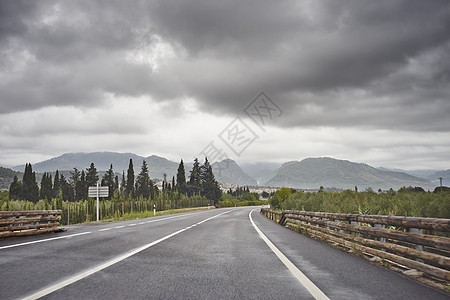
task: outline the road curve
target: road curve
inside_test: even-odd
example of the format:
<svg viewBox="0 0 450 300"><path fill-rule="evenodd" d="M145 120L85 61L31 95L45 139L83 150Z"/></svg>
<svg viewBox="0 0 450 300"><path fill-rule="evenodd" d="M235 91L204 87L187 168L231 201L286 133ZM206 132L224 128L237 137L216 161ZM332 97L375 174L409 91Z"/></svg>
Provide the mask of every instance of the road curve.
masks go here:
<svg viewBox="0 0 450 300"><path fill-rule="evenodd" d="M47 299L137 299L161 298L182 299L271 299L275 298L292 299L449 299L444 293L430 288L367 261L291 231L268 220L259 214L259 209L245 207L204 211L129 221L68 226L68 232L31 237L0 240L0 299L42 298ZM284 257L286 261L282 261L262 237L263 234ZM298 279L301 273L320 293L314 293L306 282ZM290 262L300 273L287 268L286 260Z"/></svg>

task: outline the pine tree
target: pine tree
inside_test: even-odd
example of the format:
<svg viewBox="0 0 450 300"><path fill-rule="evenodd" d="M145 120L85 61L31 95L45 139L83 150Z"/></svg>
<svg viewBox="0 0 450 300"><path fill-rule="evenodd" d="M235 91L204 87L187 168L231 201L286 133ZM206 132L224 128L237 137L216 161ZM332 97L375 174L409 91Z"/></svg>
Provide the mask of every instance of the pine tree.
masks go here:
<svg viewBox="0 0 450 300"><path fill-rule="evenodd" d="M186 180L185 175L185 170L183 161L182 158L177 171L177 176L176 183L179 194L186 194L187 190Z"/></svg>
<svg viewBox="0 0 450 300"><path fill-rule="evenodd" d="M56 170L55 175L53 186L53 197L51 198L58 198L60 193L60 179L59 172L60 171Z"/></svg>
<svg viewBox="0 0 450 300"><path fill-rule="evenodd" d="M216 204L221 198L222 193L218 183L215 179L211 166L208 161L205 157L205 163L201 166L200 170L201 188L201 195L205 197Z"/></svg>
<svg viewBox="0 0 450 300"><path fill-rule="evenodd" d="M145 199L149 198L151 194L150 184L151 182L148 171L148 167L146 161L144 160L141 168L141 172L138 174L136 182L136 196L137 198L141 196Z"/></svg>
<svg viewBox="0 0 450 300"><path fill-rule="evenodd" d="M130 197L129 196L134 199L135 197L135 190L134 192L135 185L134 187L135 182L135 178L133 164L132 159L130 159L129 166L127 173L127 177L125 189L125 193L126 197Z"/></svg>
<svg viewBox="0 0 450 300"><path fill-rule="evenodd" d="M22 185L20 180L19 182L17 175L15 175L13 181L10 186L9 191L9 200L21 200L22 198Z"/></svg>
<svg viewBox="0 0 450 300"><path fill-rule="evenodd" d="M99 179L98 173L94 163L91 163L89 168L85 170L87 171L86 176L86 180L87 188L91 186L96 186Z"/></svg>
<svg viewBox="0 0 450 300"><path fill-rule="evenodd" d="M190 170L189 189L189 195L193 195L201 193L200 192L201 186L200 169L200 165L197 158L195 158L193 167L191 171Z"/></svg>

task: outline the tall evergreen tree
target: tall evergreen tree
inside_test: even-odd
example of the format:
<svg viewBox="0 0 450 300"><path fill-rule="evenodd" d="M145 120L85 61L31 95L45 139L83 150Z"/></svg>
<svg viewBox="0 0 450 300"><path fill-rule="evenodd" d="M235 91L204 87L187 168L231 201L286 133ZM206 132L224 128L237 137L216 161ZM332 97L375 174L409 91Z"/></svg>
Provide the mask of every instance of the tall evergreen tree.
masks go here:
<svg viewBox="0 0 450 300"><path fill-rule="evenodd" d="M201 186L200 169L200 165L197 158L195 158L192 170L190 172L189 187L188 187L190 196L191 195L198 194L200 194Z"/></svg>
<svg viewBox="0 0 450 300"><path fill-rule="evenodd" d="M76 200L86 200L88 197L88 190L86 178L86 174L84 170L81 171L80 179L78 187L76 187L76 196L78 199Z"/></svg>
<svg viewBox="0 0 450 300"><path fill-rule="evenodd" d="M185 174L185 170L183 160L181 159L177 172L176 184L178 189L179 194L186 194L187 190L186 179Z"/></svg>
<svg viewBox="0 0 450 300"><path fill-rule="evenodd" d="M109 169L105 174L102 181L102 183L104 179L104 183L101 184L107 186L108 186L108 192L109 194L107 198L109 201L112 197L115 189L114 173L112 164L111 164Z"/></svg>
<svg viewBox="0 0 450 300"><path fill-rule="evenodd" d="M119 178L117 174L115 177L114 185L114 189L113 193L115 191L119 191Z"/></svg>
<svg viewBox="0 0 450 300"><path fill-rule="evenodd" d="M63 174L61 174L60 177L60 183L62 198L63 201L74 201L74 191L73 187L65 178Z"/></svg>
<svg viewBox="0 0 450 300"><path fill-rule="evenodd" d="M39 188L36 182L36 179L35 174L32 170L32 168L31 163L27 163L25 169L22 182L22 193L25 200L33 202L37 202L39 199Z"/></svg>
<svg viewBox="0 0 450 300"><path fill-rule="evenodd" d="M69 173L71 174L70 180L70 184L71 184L74 196L74 200L81 200L82 198L83 191L81 189L81 174L79 170L75 167L74 166L74 171Z"/></svg>
<svg viewBox="0 0 450 300"><path fill-rule="evenodd" d="M125 192L126 182L125 173L123 169L122 178L119 191L120 195L123 195Z"/></svg>
<svg viewBox="0 0 450 300"><path fill-rule="evenodd" d="M212 201L214 205L221 200L222 193L218 183L215 179L215 177L212 170L212 166L211 166L208 161L205 157L205 163L201 166L200 170L201 186L201 195Z"/></svg>
<svg viewBox="0 0 450 300"><path fill-rule="evenodd" d="M128 171L127 169L127 176L125 189L125 193L126 197L130 196L134 199L135 198L135 194L134 187L135 189L134 183L135 185L135 178L133 164L132 159L130 159Z"/></svg>
<svg viewBox="0 0 450 300"><path fill-rule="evenodd" d="M9 191L9 200L21 200L22 198L22 185L20 180L19 182L17 175L15 175L13 181L10 186Z"/></svg>
<svg viewBox="0 0 450 300"><path fill-rule="evenodd" d="M46 172L43 175L41 182L40 196L40 200L41 199L51 200L53 196L53 190L51 174Z"/></svg>
<svg viewBox="0 0 450 300"><path fill-rule="evenodd" d="M150 185L151 182L148 171L148 167L146 161L144 160L141 168L141 172L138 174L136 182L136 197L140 197L141 196L145 199L149 198L151 194Z"/></svg>
<svg viewBox="0 0 450 300"><path fill-rule="evenodd" d="M60 171L56 170L54 179L53 188L53 198L58 198L60 193L60 177L59 172Z"/></svg>
<svg viewBox="0 0 450 300"><path fill-rule="evenodd" d="M86 180L87 188L91 186L96 186L99 179L98 173L94 163L91 163L89 168L86 169L87 173L86 174Z"/></svg>

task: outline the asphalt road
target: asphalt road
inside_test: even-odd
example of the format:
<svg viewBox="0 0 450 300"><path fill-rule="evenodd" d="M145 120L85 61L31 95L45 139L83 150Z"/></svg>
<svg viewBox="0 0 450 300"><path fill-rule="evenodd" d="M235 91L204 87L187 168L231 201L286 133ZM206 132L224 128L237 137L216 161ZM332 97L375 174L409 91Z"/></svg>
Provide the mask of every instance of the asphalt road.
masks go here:
<svg viewBox="0 0 450 300"><path fill-rule="evenodd" d="M450 299L447 295L362 259L291 231L268 220L259 214L259 208L247 207L204 211L121 222L67 226L67 232L31 237L0 240L0 299L42 298L47 299L242 299L312 299L316 298L345 299ZM261 237L250 220L285 257L283 262ZM292 271L286 266L290 261L298 270Z"/></svg>

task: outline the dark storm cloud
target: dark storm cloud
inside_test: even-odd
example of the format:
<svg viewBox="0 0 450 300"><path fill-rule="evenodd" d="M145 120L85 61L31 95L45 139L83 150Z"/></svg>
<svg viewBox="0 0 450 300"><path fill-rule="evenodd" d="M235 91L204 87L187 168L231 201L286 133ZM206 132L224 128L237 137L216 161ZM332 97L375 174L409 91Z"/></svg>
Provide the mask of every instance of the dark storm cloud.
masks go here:
<svg viewBox="0 0 450 300"><path fill-rule="evenodd" d="M35 1L31 2L1 1L0 23L1 64L5 80L0 81L1 113L35 109L47 106L93 106L102 104L105 94L132 96L150 95L156 102L191 97L197 100L202 110L217 114L239 114L260 90L268 92L286 113L278 126L363 126L417 130L448 130L450 124L447 117L450 110L449 74L450 8L448 1L251 1L165 1ZM124 60L127 52L156 44L158 36L170 43L177 54L156 72L148 65L132 64Z"/></svg>

